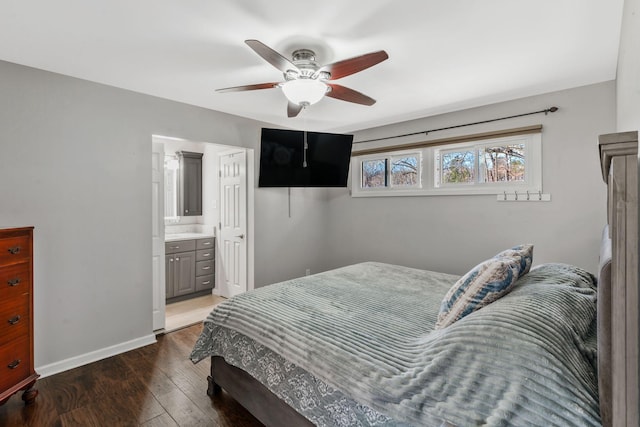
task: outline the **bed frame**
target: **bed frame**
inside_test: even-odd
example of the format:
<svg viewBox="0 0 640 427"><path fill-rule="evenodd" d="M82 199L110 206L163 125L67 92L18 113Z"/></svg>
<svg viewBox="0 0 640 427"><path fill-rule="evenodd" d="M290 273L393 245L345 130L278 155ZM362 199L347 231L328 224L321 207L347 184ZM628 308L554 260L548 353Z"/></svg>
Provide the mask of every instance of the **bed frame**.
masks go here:
<svg viewBox="0 0 640 427"><path fill-rule="evenodd" d="M608 230L604 253L610 250L611 259L602 259L598 290L598 360L599 394L602 420L605 427L623 427L640 425L639 406L639 308L640 302L638 290L638 132L626 132L599 136L599 146L602 174L608 188ZM310 422L243 370L226 363L222 357L214 356L211 360L211 374L208 378L208 395L212 397L223 389L266 426L313 426Z"/></svg>
<svg viewBox="0 0 640 427"><path fill-rule="evenodd" d="M609 265L601 259L601 271L598 289L598 350L599 396L603 426L623 427L640 425L639 407L640 403L639 382L639 308L640 302L638 290L638 131L600 135L599 145L602 175L608 187L607 218L611 250L611 261Z"/></svg>

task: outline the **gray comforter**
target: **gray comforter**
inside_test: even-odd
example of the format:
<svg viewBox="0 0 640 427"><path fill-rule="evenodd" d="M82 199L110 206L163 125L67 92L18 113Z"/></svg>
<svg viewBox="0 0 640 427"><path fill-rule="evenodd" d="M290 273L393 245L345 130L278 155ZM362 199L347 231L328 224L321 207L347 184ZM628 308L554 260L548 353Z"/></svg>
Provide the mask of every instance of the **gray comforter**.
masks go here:
<svg viewBox="0 0 640 427"><path fill-rule="evenodd" d="M597 395L595 322L596 306L595 279L585 271L563 264L548 264L535 269L520 279L514 290L501 299L442 330L433 330L440 303L456 276L378 263L364 263L265 287L229 300L217 307L206 320L203 332L191 356L195 362L213 354L231 359L232 346L221 346L215 341L228 332L248 338L358 403L386 417L382 424L439 426L446 422L457 426L490 425L588 426L600 424ZM237 365L243 365L242 358L235 358Z"/></svg>

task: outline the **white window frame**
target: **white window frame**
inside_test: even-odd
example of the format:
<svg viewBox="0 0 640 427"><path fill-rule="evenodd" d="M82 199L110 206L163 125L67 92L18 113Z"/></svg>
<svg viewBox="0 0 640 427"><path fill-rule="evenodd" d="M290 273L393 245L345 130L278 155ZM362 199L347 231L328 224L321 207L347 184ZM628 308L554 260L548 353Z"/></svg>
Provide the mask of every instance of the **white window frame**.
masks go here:
<svg viewBox="0 0 640 427"><path fill-rule="evenodd" d="M353 153L351 164L352 177L351 184L351 197L423 196L444 195L493 195L517 192L521 194L542 192L542 141L541 132L523 135L503 137L437 146L430 146L416 149L392 151L358 156L357 151ZM478 149L487 146L500 146L525 143L525 180L517 182L447 184L438 185L439 173L436 167L440 151L445 151L471 149L475 151L476 168L479 168ZM419 154L418 185L410 187L403 186L395 187L391 185L391 177L387 176L387 187L362 188L362 161L384 159L388 160L388 175L390 172L392 159L396 157ZM480 176L480 168L475 175Z"/></svg>

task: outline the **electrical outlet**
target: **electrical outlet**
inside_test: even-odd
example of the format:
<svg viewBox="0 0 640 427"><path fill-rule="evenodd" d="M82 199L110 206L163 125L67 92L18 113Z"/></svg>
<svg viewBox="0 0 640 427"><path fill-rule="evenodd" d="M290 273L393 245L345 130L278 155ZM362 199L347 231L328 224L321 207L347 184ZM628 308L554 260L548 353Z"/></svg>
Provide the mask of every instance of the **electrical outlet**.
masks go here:
<svg viewBox="0 0 640 427"><path fill-rule="evenodd" d="M310 269L308 268L307 267L305 274L307 276L309 276L311 273Z"/></svg>

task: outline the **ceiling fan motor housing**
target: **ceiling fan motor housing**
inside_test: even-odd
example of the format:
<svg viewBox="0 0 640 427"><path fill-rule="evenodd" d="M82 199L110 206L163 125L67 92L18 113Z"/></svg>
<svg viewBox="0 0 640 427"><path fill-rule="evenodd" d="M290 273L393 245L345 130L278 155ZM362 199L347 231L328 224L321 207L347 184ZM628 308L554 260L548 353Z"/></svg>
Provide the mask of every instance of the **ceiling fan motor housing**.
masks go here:
<svg viewBox="0 0 640 427"><path fill-rule="evenodd" d="M309 49L297 49L292 54L292 62L299 70L287 70L284 74L285 80L302 79L310 79L329 80L331 76L327 71L320 71L318 74L319 67L316 61L315 52Z"/></svg>

